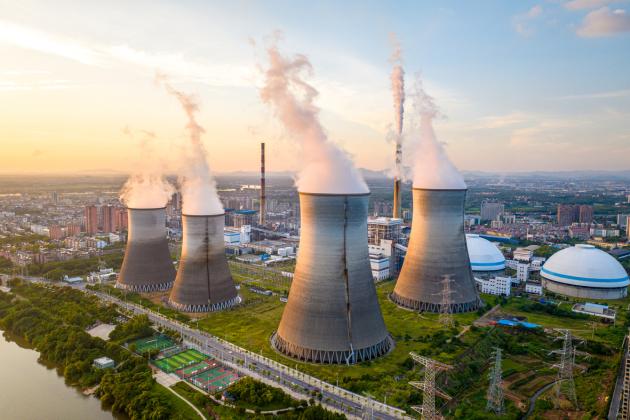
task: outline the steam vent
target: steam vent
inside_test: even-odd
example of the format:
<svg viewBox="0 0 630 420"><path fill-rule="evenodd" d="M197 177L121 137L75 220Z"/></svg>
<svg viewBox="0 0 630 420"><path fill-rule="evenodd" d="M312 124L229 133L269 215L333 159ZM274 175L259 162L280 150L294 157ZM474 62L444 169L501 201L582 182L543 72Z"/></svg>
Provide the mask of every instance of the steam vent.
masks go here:
<svg viewBox="0 0 630 420"><path fill-rule="evenodd" d="M182 215L183 231L183 240L182 253L175 283L169 298L169 304L179 310L186 312L206 312L226 309L240 302L233 280L230 273L225 253L223 237L224 221L224 214L217 215Z"/></svg>
<svg viewBox="0 0 630 420"><path fill-rule="evenodd" d="M480 303L471 269L464 231L463 220L466 189L429 189L413 188L413 214L412 227L407 254L391 299L400 306L418 311L435 312L447 311L451 313L467 312L476 310ZM442 307L448 304L448 310Z"/></svg>
<svg viewBox="0 0 630 420"><path fill-rule="evenodd" d="M272 337L272 345L280 352L303 361L331 364L344 363L350 364L370 360L387 353L393 344L385 326L378 302L369 264L367 240L367 224L368 194L313 194L300 192L300 199L302 228L298 258L288 300L277 331Z"/></svg>
<svg viewBox="0 0 630 420"><path fill-rule="evenodd" d="M175 275L175 270L172 263L166 236L166 217L165 208L144 209L134 208L128 208L129 231L125 255L116 287L136 292L149 292L167 290L172 286Z"/></svg>

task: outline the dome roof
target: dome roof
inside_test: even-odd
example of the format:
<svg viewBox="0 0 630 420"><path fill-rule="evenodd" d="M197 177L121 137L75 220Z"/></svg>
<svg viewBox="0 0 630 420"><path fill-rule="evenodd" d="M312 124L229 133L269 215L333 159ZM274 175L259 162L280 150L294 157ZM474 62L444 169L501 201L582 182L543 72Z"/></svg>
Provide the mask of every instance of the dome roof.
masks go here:
<svg viewBox="0 0 630 420"><path fill-rule="evenodd" d="M607 253L591 245L579 244L573 247L563 249L550 257L541 269L541 276L553 281L582 287L615 288L628 286L630 280L624 268L616 259Z"/></svg>
<svg viewBox="0 0 630 420"><path fill-rule="evenodd" d="M505 258L499 249L489 241L475 234L467 234L466 239L467 245L472 271L493 271L505 269Z"/></svg>

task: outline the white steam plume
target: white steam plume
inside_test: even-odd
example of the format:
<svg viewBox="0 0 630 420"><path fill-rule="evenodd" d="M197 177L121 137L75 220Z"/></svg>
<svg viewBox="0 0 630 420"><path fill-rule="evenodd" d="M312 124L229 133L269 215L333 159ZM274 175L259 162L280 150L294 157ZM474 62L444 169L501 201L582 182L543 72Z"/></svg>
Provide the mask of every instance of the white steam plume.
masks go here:
<svg viewBox="0 0 630 420"><path fill-rule="evenodd" d="M419 75L416 80L414 96L414 105L420 116L420 133L418 145L415 149L415 156L413 168L413 187L428 189L466 189L467 187L461 174L449 159L441 143L437 140L433 127L433 119L439 114L432 97L424 91L422 80Z"/></svg>
<svg viewBox="0 0 630 420"><path fill-rule="evenodd" d="M299 192L340 194L369 193L368 187L349 157L345 153L329 140L319 120L319 108L313 103L318 94L317 90L303 79L303 73L312 74L312 67L306 55L298 54L291 58L282 56L275 43L267 49L269 65L265 72L265 81L260 93L262 101L271 107L287 132L301 145L303 161L296 182Z"/></svg>
<svg viewBox="0 0 630 420"><path fill-rule="evenodd" d="M206 131L196 122L196 117L199 107L194 97L186 94L173 88L168 82L165 76L157 74L156 81L163 84L167 92L179 101L188 118L187 128L189 132L190 145L185 148L185 155L181 162L180 175L179 181L182 195L182 212L186 215L212 215L223 214L224 210L217 193L216 183L209 167L206 150L201 140L201 136Z"/></svg>
<svg viewBox="0 0 630 420"><path fill-rule="evenodd" d="M399 139L401 139L402 129L403 131L404 107L405 98L404 81L404 70L402 66L402 52L400 44L394 34L390 34L390 40L393 47L393 51L389 61L393 66L391 76L391 84L395 117L396 129ZM397 145L400 140L397 140Z"/></svg>
<svg viewBox="0 0 630 420"><path fill-rule="evenodd" d="M143 209L152 208L160 208L165 207L167 202L175 191L174 187L165 179L163 166L158 158L156 158L153 143L155 136L152 132L142 131L142 136L139 143L140 154L140 158L135 170L123 186L120 193L120 199L127 207ZM135 137L127 126L122 132L131 137Z"/></svg>

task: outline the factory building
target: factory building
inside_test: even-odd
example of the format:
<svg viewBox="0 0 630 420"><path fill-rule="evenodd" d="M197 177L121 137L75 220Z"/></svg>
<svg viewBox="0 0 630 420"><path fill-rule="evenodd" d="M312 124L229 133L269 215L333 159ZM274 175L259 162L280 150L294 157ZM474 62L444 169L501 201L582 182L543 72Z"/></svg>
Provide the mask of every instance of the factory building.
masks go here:
<svg viewBox="0 0 630 420"><path fill-rule="evenodd" d="M512 278L500 276L496 276L488 279L475 278L481 292L482 293L495 295L500 296L510 296L511 292Z"/></svg>
<svg viewBox="0 0 630 420"><path fill-rule="evenodd" d="M332 364L350 364L370 360L386 354L393 344L385 326L379 305L371 272L368 252L367 233L368 194L312 194L300 192L301 223L302 229L296 267L287 302L277 332L271 337L272 345L279 352L303 361Z"/></svg>
<svg viewBox="0 0 630 420"><path fill-rule="evenodd" d="M176 276L168 246L166 234L166 215L165 208L144 209L134 208L128 208L128 215L129 227L127 244L123 262L117 282L116 287L136 292L150 292L170 289Z"/></svg>
<svg viewBox="0 0 630 420"><path fill-rule="evenodd" d="M451 280L448 310L453 313L473 311L479 307L480 303L475 282L471 268L464 231L464 204L466 192L465 183L461 189L439 189L417 188L414 183L413 194L413 222L406 257L395 288L390 297L394 302L403 307L415 310L431 312L442 312L444 281Z"/></svg>
<svg viewBox="0 0 630 420"><path fill-rule="evenodd" d="M627 287L630 282L628 275L625 270L615 258L605 252L587 244L579 244L575 246L563 249L550 257L541 269L541 274L543 287L551 292L574 297L597 299L619 299L627 296Z"/></svg>
<svg viewBox="0 0 630 420"><path fill-rule="evenodd" d="M474 272L491 271L497 271L505 269L505 258L500 250L491 242L483 238L476 234L466 234L466 241L471 267Z"/></svg>
<svg viewBox="0 0 630 420"><path fill-rule="evenodd" d="M379 245L382 240L390 240L395 243L399 240L401 231L402 219L385 217L378 217L374 218L368 218L368 244L375 245Z"/></svg>

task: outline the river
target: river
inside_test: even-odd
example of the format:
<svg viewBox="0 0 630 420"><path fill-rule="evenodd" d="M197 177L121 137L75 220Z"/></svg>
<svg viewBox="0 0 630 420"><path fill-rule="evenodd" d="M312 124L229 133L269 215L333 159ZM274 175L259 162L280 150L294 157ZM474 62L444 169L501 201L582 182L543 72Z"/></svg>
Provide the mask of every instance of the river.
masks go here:
<svg viewBox="0 0 630 420"><path fill-rule="evenodd" d="M114 417L111 412L101 406L101 402L97 398L84 396L77 388L67 386L62 376L58 375L56 369L45 366L38 361L39 353L31 349L18 338L7 339L0 329L0 418L8 420L81 420L85 419L96 420L106 419L110 420Z"/></svg>

